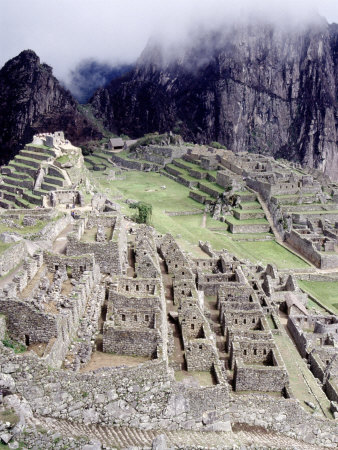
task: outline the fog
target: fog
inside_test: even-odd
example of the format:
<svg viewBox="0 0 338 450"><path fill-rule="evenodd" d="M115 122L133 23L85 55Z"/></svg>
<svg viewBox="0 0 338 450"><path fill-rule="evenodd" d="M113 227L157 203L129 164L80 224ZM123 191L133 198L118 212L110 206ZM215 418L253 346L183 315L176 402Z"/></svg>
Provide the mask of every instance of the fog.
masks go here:
<svg viewBox="0 0 338 450"><path fill-rule="evenodd" d="M94 60L110 67L134 62L143 50L150 37L154 36L167 44L189 41L190 29L211 29L225 23L232 23L252 16L293 26L308 22L318 13L331 22L338 22L338 0L254 0L114 0L0 0L0 67L9 59L15 56L23 50L29 48L35 51L42 60L53 67L55 75L66 83L71 84L71 73L75 67L85 60Z"/></svg>

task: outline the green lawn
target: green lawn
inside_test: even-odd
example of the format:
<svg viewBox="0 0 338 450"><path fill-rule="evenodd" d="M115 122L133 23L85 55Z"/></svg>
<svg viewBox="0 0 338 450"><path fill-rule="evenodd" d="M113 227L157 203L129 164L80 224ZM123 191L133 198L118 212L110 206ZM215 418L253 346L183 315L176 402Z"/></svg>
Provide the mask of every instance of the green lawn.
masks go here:
<svg viewBox="0 0 338 450"><path fill-rule="evenodd" d="M237 244L246 255L246 257L252 261L259 261L264 264L273 263L280 269L295 268L309 268L309 265L303 260L279 244L275 241L266 241L262 242L238 242Z"/></svg>
<svg viewBox="0 0 338 450"><path fill-rule="evenodd" d="M325 306L329 308L334 312L338 313L338 282L322 281L298 281L299 286L303 289L309 294L316 298L321 303Z"/></svg>
<svg viewBox="0 0 338 450"><path fill-rule="evenodd" d="M305 262L282 247L274 241L262 242L242 242L234 240L232 234L227 232L227 225L208 217L206 227L202 228L203 211L204 206L188 197L190 189L166 177L154 172L149 173L134 171L124 172L125 180L109 180L99 172L90 172L99 189L115 199L122 205L122 212L130 216L135 215L135 210L129 208L124 202L122 197L149 203L153 206L152 225L161 233L172 233L184 250L191 252L195 256L202 256L203 254L198 246L198 241L209 241L215 250L225 249L240 258L263 263L273 262L280 268L299 268L308 267ZM168 216L164 211L183 211L200 209L202 214L187 216ZM265 219L257 219L261 223L267 223ZM216 227L218 231L213 231L208 228ZM161 189L164 184L167 189Z"/></svg>

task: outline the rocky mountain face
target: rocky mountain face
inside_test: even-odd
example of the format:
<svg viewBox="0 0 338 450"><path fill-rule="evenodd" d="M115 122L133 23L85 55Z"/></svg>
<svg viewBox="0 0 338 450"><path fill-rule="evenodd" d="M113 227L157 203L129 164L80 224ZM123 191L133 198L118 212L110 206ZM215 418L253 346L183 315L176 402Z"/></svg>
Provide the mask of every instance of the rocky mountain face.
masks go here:
<svg viewBox="0 0 338 450"><path fill-rule="evenodd" d="M28 142L32 140L33 135L38 132L63 130L66 136L72 143L79 144L84 141L93 138L101 138L101 134L97 129L78 109L78 105L69 91L63 88L53 75L51 67L45 64L41 64L37 55L32 51L26 50L6 63L0 71L0 157L3 162L7 160Z"/></svg>
<svg viewBox="0 0 338 450"><path fill-rule="evenodd" d="M338 34L337 25L329 25L319 17L313 24L295 29L263 23L240 25L200 36L182 51L179 47L174 57L168 55L160 44L150 43L139 59L135 68L127 75L111 82L107 87L98 90L91 100L95 113L111 131L136 136L153 131L163 132L170 130L181 133L185 139L205 143L218 141L234 151L248 151L264 153L299 161L309 166L319 168L338 180L337 119L337 50Z"/></svg>

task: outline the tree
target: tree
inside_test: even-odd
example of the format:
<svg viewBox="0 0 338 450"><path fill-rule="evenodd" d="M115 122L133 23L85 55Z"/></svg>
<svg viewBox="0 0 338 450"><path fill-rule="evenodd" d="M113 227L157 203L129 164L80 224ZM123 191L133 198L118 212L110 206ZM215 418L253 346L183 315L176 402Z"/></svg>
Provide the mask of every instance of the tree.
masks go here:
<svg viewBox="0 0 338 450"><path fill-rule="evenodd" d="M135 219L137 223L149 224L150 222L151 217L152 213L152 205L148 204L144 202L137 202L135 203L130 204L130 208L139 210L138 211L138 215Z"/></svg>

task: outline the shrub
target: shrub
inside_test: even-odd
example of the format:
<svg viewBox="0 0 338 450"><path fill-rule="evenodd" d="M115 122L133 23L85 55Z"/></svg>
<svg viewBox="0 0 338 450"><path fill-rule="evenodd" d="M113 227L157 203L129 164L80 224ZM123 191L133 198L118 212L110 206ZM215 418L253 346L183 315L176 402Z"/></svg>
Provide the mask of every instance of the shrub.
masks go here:
<svg viewBox="0 0 338 450"><path fill-rule="evenodd" d="M12 348L16 354L22 353L26 350L26 346L18 342L11 339L7 336L2 340L3 345L8 348Z"/></svg>

